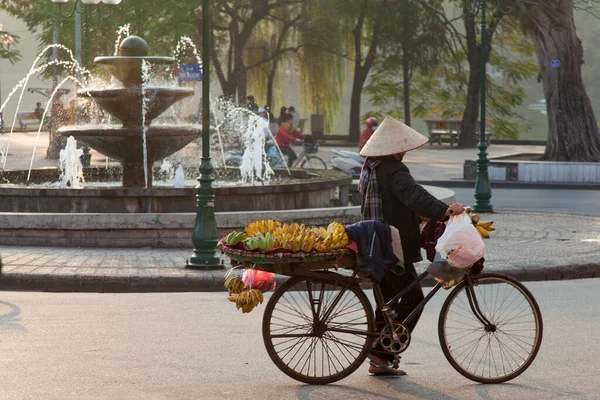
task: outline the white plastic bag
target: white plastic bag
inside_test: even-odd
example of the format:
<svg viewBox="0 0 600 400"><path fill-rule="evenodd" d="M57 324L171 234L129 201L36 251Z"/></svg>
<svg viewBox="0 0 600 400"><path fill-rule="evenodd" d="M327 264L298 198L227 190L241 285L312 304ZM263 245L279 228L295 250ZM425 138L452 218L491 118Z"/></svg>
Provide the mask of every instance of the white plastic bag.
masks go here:
<svg viewBox="0 0 600 400"><path fill-rule="evenodd" d="M481 237L473 225L471 219L466 213L455 216L451 216L446 225L446 228L443 234L438 240L436 247L436 251L440 253L443 259L446 259L451 266L457 268L465 268L469 267L481 258L485 256L485 245Z"/></svg>

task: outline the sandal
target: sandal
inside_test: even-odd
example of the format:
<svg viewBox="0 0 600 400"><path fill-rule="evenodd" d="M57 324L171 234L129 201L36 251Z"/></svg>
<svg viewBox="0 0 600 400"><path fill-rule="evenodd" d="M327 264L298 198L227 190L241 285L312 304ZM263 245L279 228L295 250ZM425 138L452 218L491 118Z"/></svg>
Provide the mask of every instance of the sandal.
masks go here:
<svg viewBox="0 0 600 400"><path fill-rule="evenodd" d="M406 375L406 372L402 370L398 369L396 369L388 365L381 365L376 363L370 360L369 364L374 367L379 369L382 371L374 372L369 372L370 377L371 376L402 376Z"/></svg>

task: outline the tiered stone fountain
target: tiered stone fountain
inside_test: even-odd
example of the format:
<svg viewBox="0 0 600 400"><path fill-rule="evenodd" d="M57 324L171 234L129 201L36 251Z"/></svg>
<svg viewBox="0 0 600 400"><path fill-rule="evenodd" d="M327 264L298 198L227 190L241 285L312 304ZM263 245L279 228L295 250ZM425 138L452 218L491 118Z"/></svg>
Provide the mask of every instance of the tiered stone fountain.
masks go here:
<svg viewBox="0 0 600 400"><path fill-rule="evenodd" d="M76 140L121 163L123 167L123 188L152 187L152 166L155 161L162 159L180 150L201 134L200 126L193 125L151 126L152 120L160 115L176 102L195 93L192 88L173 87L147 88L143 70L143 64L174 64L175 60L170 57L156 57L148 56L148 45L143 39L136 36L131 36L123 40L119 48L119 55L110 57L97 57L94 61L104 66L109 73L123 84L122 88L100 89L82 89L77 92L78 97L90 97L104 110L122 122L122 127L70 126L60 128L58 132L65 137L73 136ZM146 144L144 149L144 130L146 138ZM144 158L146 162L146 174L144 170Z"/></svg>
<svg viewBox="0 0 600 400"><path fill-rule="evenodd" d="M0 185L0 245L31 245L101 247L177 247L192 248L191 237L197 209L197 190L192 187L177 188L152 185L152 163L185 147L202 133L199 125L151 125L152 121L176 102L194 94L192 89L176 87L151 87L144 81L143 64L174 64L172 57L148 57L148 47L140 37L128 37L121 44L118 56L96 58L123 86L118 88L78 90L78 96L91 98L102 108L120 121L121 126L68 126L58 130L62 135L75 137L78 141L121 163L123 168L122 185L97 185L96 181L110 181L112 172L102 167L84 168L85 184L79 190L49 184L59 180L59 168L46 168L30 170L0 170L0 181L11 183ZM341 171L327 170L293 170L290 177L285 170L285 179L258 186L245 185L238 181L216 188L215 207L219 233L224 235L235 229L239 230L253 219L275 219L325 225L334 220L345 223L358 219L358 207L346 208L352 176ZM146 171L144 167L144 131L146 135Z"/></svg>

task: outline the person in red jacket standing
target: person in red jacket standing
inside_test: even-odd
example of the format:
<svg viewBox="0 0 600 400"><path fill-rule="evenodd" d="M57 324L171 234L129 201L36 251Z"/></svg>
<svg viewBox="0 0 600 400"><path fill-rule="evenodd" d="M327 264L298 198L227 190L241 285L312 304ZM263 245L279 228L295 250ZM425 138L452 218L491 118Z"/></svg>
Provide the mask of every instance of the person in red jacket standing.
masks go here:
<svg viewBox="0 0 600 400"><path fill-rule="evenodd" d="M377 128L378 126L378 122L375 118L371 117L366 121L366 126L362 131L360 135L358 147L359 151L360 152L369 139Z"/></svg>
<svg viewBox="0 0 600 400"><path fill-rule="evenodd" d="M292 141L299 141L304 138L304 135L294 128L293 121L293 115L289 114L284 114L282 118L281 124L277 132L276 137L276 141L282 153L288 157L288 166L291 167L294 162L297 158L297 156L293 149L289 146Z"/></svg>

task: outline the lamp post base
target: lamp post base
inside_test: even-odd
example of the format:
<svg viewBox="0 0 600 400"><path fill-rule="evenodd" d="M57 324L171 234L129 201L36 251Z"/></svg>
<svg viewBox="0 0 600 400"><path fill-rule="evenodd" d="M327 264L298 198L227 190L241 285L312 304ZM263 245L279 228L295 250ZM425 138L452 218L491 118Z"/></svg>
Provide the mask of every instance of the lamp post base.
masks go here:
<svg viewBox="0 0 600 400"><path fill-rule="evenodd" d="M195 269L220 269L224 268L216 252L216 247L218 240L217 226L214 209L215 195L215 191L212 185L212 165L209 158L203 158L201 163L200 170L199 184L197 188L197 211L194 229L192 236L192 243L194 247L194 253L186 263L186 268Z"/></svg>
<svg viewBox="0 0 600 400"><path fill-rule="evenodd" d="M186 263L185 268L190 269L207 270L224 269L225 267L221 262L219 258L213 256L214 254L210 254L210 252L203 254L195 252Z"/></svg>
<svg viewBox="0 0 600 400"><path fill-rule="evenodd" d="M492 195L489 180L488 169L489 163L487 150L488 144L484 137L482 138L478 147L479 149L479 157L477 161L478 172L474 196L476 201L472 209L476 212L493 212L493 207L490 201Z"/></svg>

